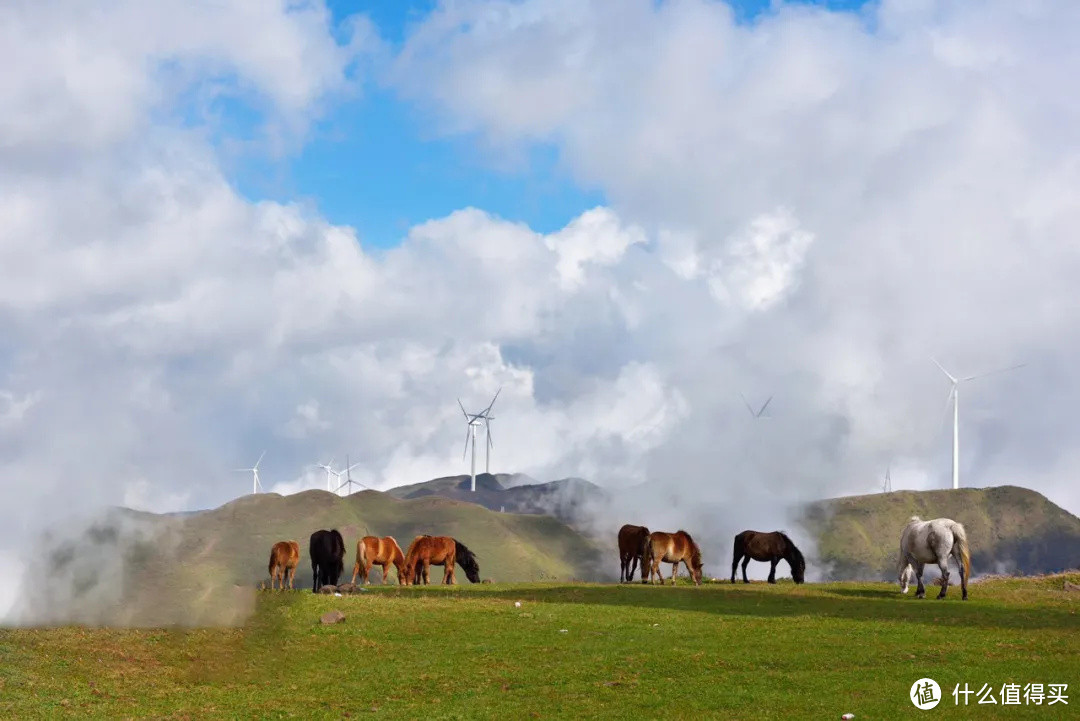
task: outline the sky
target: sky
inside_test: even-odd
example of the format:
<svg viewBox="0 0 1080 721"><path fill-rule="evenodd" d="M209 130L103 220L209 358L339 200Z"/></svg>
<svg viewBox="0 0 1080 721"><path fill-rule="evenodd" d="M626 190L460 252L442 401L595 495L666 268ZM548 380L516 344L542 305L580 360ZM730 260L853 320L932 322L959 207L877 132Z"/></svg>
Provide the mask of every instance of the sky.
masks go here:
<svg viewBox="0 0 1080 721"><path fill-rule="evenodd" d="M332 4L311 0L15 2L0 10L0 269L0 565L15 563L17 544L46 517L118 503L161 512L212 507L250 491L251 476L235 471L260 457L265 489L288 493L326 483L313 464L349 455L358 481L380 489L463 471L464 423L455 399L479 410L499 388L492 472L521 472L542 480L578 475L615 490L644 485L745 510L747 523L770 526L778 504L877 490L888 467L895 488L943 488L949 485L951 440L944 414L949 385L930 357L961 377L1025 362L1025 367L961 386L961 485L1023 484L1080 513L1078 401L1080 162L1080 97L1070 91L1080 67L1080 6L1070 0L883 0L866 4L625 0ZM768 418L752 419L739 395L768 406Z"/></svg>

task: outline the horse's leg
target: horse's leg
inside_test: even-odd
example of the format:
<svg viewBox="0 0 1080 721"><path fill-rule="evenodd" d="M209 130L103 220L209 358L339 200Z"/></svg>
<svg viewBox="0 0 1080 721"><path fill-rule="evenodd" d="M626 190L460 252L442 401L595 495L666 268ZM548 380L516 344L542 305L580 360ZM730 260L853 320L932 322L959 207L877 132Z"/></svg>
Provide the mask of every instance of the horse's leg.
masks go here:
<svg viewBox="0 0 1080 721"><path fill-rule="evenodd" d="M313 592L317 592L319 585L319 571L317 563L313 561L312 563L313 579Z"/></svg>
<svg viewBox="0 0 1080 721"><path fill-rule="evenodd" d="M946 597L950 574L948 566L949 555L946 554L938 557L938 564L941 575L941 590L937 597L938 601Z"/></svg>
<svg viewBox="0 0 1080 721"><path fill-rule="evenodd" d="M961 555L958 550L954 550L953 555L957 563L961 580L962 600L967 600L967 577Z"/></svg>
<svg viewBox="0 0 1080 721"><path fill-rule="evenodd" d="M296 567L294 565L289 571L289 590L294 590L294 580L296 571Z"/></svg>
<svg viewBox="0 0 1080 721"><path fill-rule="evenodd" d="M773 557L770 561L771 565L770 572L767 580L771 585L776 583L775 573L779 558Z"/></svg>
<svg viewBox="0 0 1080 721"><path fill-rule="evenodd" d="M749 555L746 555L743 560L742 565L742 575L744 583L749 583L747 575L747 568L751 558Z"/></svg>
<svg viewBox="0 0 1080 721"><path fill-rule="evenodd" d="M677 561L673 565L671 577L672 585L675 585L675 581L679 564Z"/></svg>
<svg viewBox="0 0 1080 721"><path fill-rule="evenodd" d="M664 585L664 580L662 574L662 566L661 561L659 558L654 561L653 570L658 578L660 585Z"/></svg>
<svg viewBox="0 0 1080 721"><path fill-rule="evenodd" d="M731 579L731 583L735 584L736 580L737 567L742 554L735 552L732 564Z"/></svg>
<svg viewBox="0 0 1080 721"><path fill-rule="evenodd" d="M430 560L425 559L423 562L423 572L422 570L424 585L430 585Z"/></svg>
<svg viewBox="0 0 1080 721"><path fill-rule="evenodd" d="M917 581L916 598L925 598L925 589L922 578L924 569L924 564L921 562L915 562L915 568Z"/></svg>

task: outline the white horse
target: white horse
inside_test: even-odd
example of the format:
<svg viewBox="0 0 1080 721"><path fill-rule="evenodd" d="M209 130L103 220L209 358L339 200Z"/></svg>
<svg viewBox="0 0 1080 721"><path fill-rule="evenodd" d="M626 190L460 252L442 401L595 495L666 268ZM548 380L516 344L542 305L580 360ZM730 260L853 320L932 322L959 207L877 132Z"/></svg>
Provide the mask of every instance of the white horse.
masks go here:
<svg viewBox="0 0 1080 721"><path fill-rule="evenodd" d="M959 568L963 600L967 600L967 583L970 573L970 555L964 527L958 522L945 518L923 521L917 516L912 516L901 533L898 569L902 593L907 594L913 566L918 583L915 597L925 598L925 590L922 578L925 563L935 563L939 566L942 578L942 587L937 599L945 599L949 577L948 560L950 555L954 557Z"/></svg>

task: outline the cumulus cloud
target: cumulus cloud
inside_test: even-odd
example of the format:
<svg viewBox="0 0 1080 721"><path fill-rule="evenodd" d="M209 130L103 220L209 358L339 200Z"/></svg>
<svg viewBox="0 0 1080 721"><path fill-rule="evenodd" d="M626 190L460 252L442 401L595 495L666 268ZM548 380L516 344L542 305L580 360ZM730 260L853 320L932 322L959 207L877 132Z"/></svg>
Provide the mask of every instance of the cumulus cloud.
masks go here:
<svg viewBox="0 0 1080 721"><path fill-rule="evenodd" d="M474 207L417 225L390 251L371 252L350 228L334 226L305 207L240 197L223 170L216 99L225 96L256 109L265 126L297 143L323 108L363 85L356 67L385 52L369 22L354 18L351 37L338 40L321 3L245 3L19 5L0 8L1 107L0 141L0 475L3 485L0 548L52 507L129 502L150 509L212 506L248 491L250 477L231 472L269 449L260 469L265 487L288 492L326 484L311 464L350 453L355 479L377 489L461 471L464 425L454 399L481 409L498 387L492 469L548 478L578 474L610 486L659 488L650 508L673 503L704 525L706 509L723 508L730 524L779 525L785 503L876 488L888 462L896 488L946 484L949 446L938 419L949 386L927 358L931 353L963 375L1025 359L1023 372L974 382L962 392L964 484L1025 483L1078 511L1075 405L1080 248L1071 236L1080 219L1079 99L1063 91L1080 67L1074 36L1080 9L1068 2L911 3L883 0L859 16L781 3L753 25L738 25L723 2L458 2L439 7L414 30L382 76L447 132L469 131L496 148L553 143L567 169L612 200L548 235ZM769 419L751 419L738 393L771 402Z"/></svg>

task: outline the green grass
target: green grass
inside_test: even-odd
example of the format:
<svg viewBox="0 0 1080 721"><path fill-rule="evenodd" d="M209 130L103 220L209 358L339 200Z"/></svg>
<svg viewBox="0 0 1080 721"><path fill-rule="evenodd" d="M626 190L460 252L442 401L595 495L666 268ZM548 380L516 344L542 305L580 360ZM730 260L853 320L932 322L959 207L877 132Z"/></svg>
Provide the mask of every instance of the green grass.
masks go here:
<svg viewBox="0 0 1080 721"><path fill-rule="evenodd" d="M946 697L932 713L949 718L1074 718L1080 705L1080 621L1077 594L1062 590L1061 576L1052 579L996 580L972 585L971 600L962 603L955 587L946 601L901 596L894 585L855 583L653 587L574 584L487 585L419 588L375 588L363 595L340 598L302 593L260 593L256 612L243 628L184 631L65 628L0 630L0 718L493 718L734 718L739 719L836 718L849 711L861 719L917 718L924 714L907 701L910 685L924 675L939 681ZM955 707L950 691L957 682L971 685L1036 682L1069 684L1070 705ZM346 622L331 627L317 624L318 616L331 608L344 610Z"/></svg>

